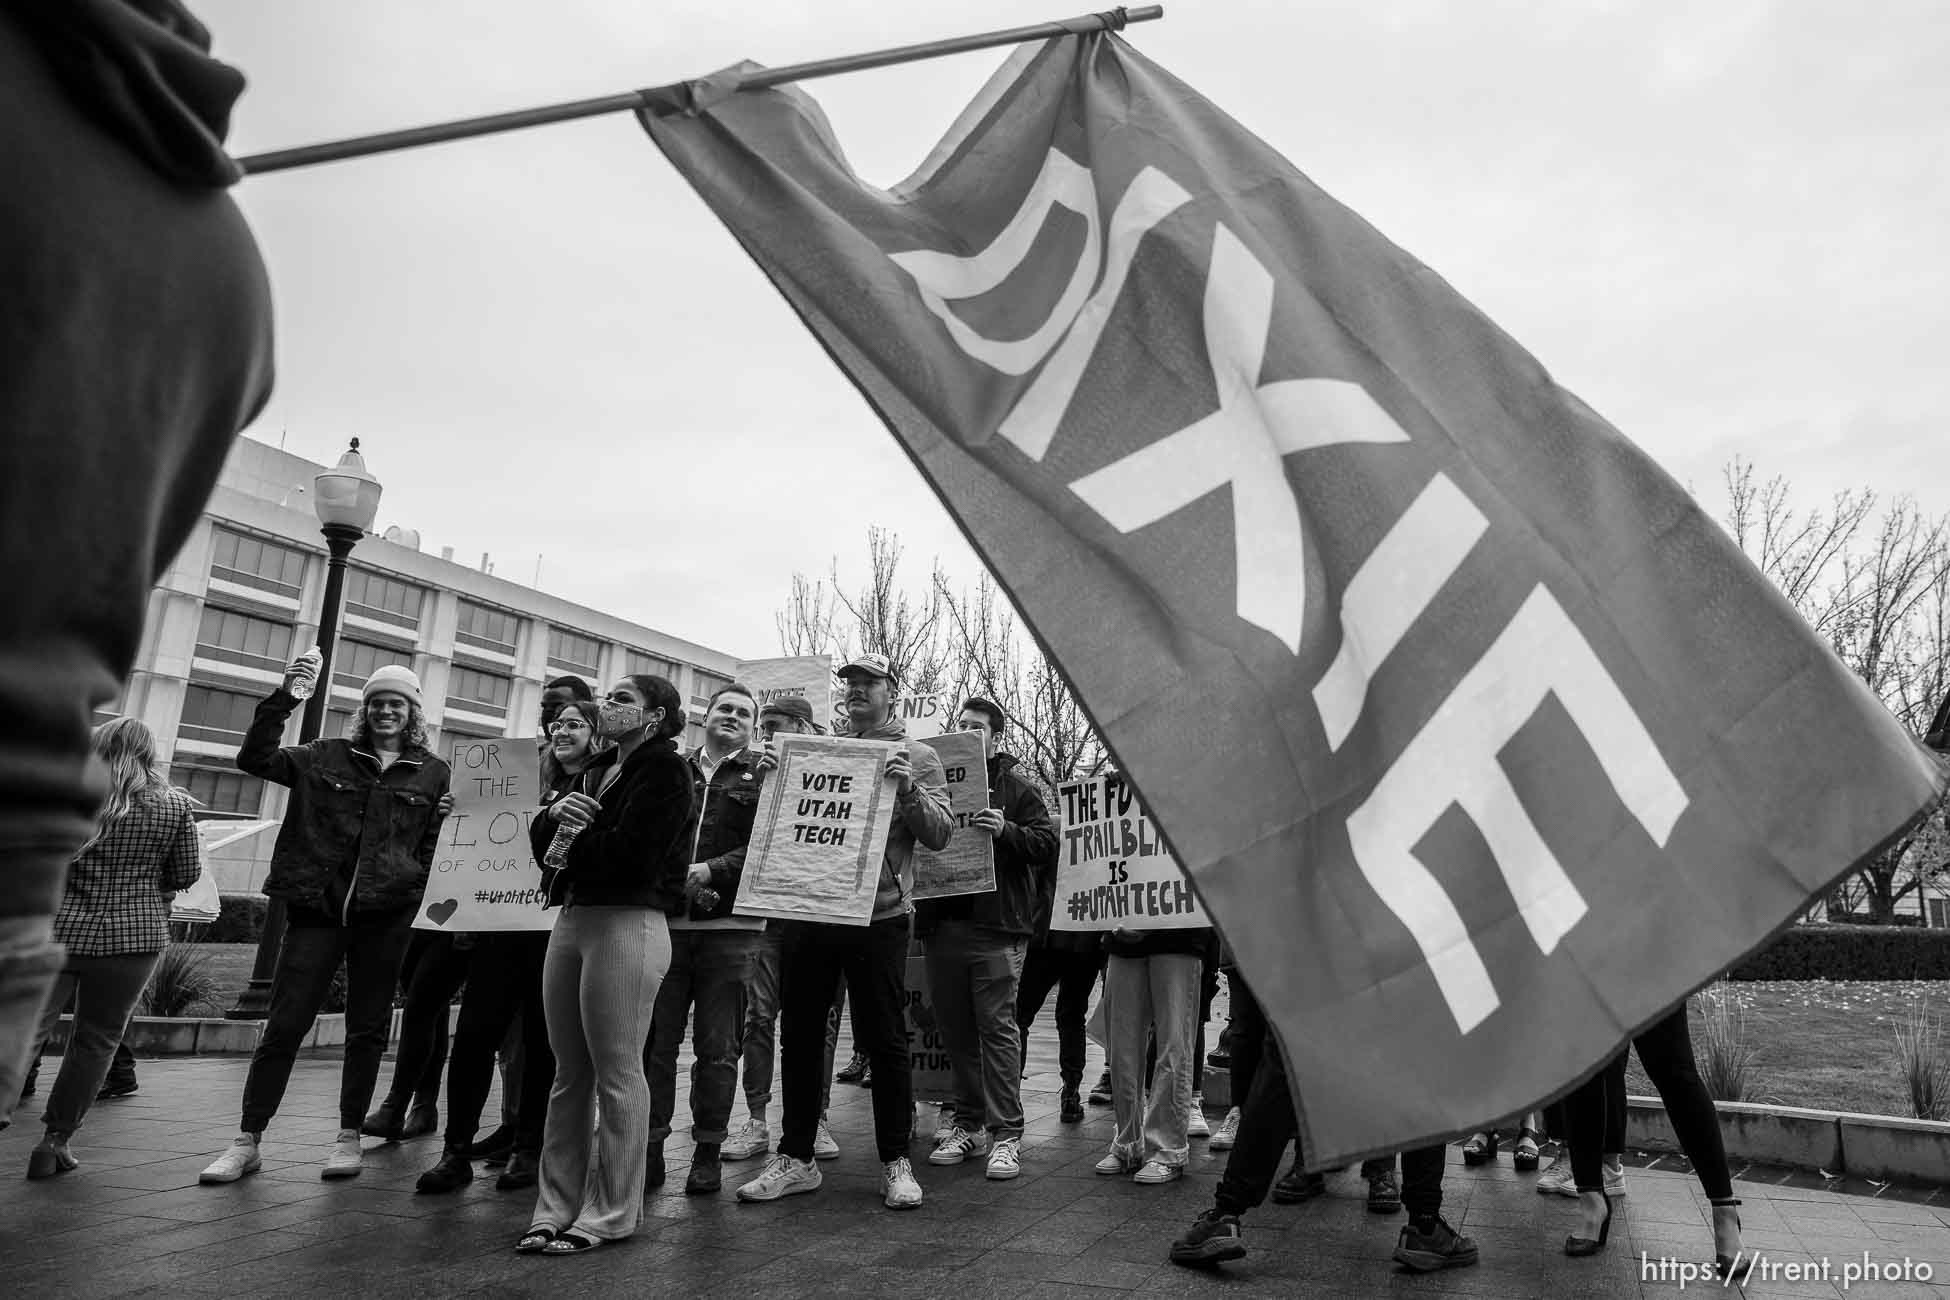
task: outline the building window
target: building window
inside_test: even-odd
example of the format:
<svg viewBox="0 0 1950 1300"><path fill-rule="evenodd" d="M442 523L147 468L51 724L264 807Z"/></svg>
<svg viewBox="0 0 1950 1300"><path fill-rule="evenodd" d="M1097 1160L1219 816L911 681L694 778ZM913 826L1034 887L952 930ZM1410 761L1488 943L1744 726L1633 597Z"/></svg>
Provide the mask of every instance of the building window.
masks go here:
<svg viewBox="0 0 1950 1300"><path fill-rule="evenodd" d="M272 592L296 600L301 594L306 556L304 552L255 537L218 528L214 530L214 552L211 575L229 582Z"/></svg>
<svg viewBox="0 0 1950 1300"><path fill-rule="evenodd" d="M624 654L624 671L626 675L649 675L660 676L674 683L677 679L679 670L678 663L637 650L626 648Z"/></svg>
<svg viewBox="0 0 1950 1300"><path fill-rule="evenodd" d="M513 656L516 652L516 638L519 621L518 616L510 612L462 600L459 605L459 618L456 641Z"/></svg>
<svg viewBox="0 0 1950 1300"><path fill-rule="evenodd" d="M414 630L418 630L426 592L422 588L371 570L353 568L346 574L345 611L376 621L384 622Z"/></svg>
<svg viewBox="0 0 1950 1300"><path fill-rule="evenodd" d="M211 743L241 745L254 715L258 698L249 694L194 684L186 687L178 738Z"/></svg>
<svg viewBox="0 0 1950 1300"><path fill-rule="evenodd" d="M341 739L348 738L353 719L353 711L346 708L329 708L322 723L321 738L328 739Z"/></svg>
<svg viewBox="0 0 1950 1300"><path fill-rule="evenodd" d="M1950 899L1938 898L1926 898L1929 925L1934 928L1950 928Z"/></svg>
<svg viewBox="0 0 1950 1300"><path fill-rule="evenodd" d="M412 668L412 652L349 639L340 642L333 667L333 679L335 684L357 689L380 667L394 665Z"/></svg>
<svg viewBox="0 0 1950 1300"><path fill-rule="evenodd" d="M511 682L508 677L456 665L450 669L447 706L477 713L504 715L510 698Z"/></svg>
<svg viewBox="0 0 1950 1300"><path fill-rule="evenodd" d="M598 674L601 644L597 639L559 627L551 627L549 635L548 662L592 679Z"/></svg>
<svg viewBox="0 0 1950 1300"><path fill-rule="evenodd" d="M291 625L213 606L205 605L194 653L198 656L269 672L281 674L293 657L293 629Z"/></svg>
<svg viewBox="0 0 1950 1300"><path fill-rule="evenodd" d="M208 811L256 816L261 808L264 782L238 771L207 767L178 765L171 768L170 779L172 783L186 791Z"/></svg>

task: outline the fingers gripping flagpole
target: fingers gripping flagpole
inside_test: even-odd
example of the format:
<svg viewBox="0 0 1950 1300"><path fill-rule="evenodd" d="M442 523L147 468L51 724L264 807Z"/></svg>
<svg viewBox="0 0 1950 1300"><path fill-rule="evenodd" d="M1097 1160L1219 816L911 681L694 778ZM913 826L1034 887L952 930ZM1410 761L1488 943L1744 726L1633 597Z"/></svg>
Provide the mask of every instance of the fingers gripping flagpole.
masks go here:
<svg viewBox="0 0 1950 1300"><path fill-rule="evenodd" d="M680 100L684 82L647 89L251 155L237 160L249 176L613 113L657 108ZM1063 36L1122 30L1127 24L1163 18L1162 5L1144 5L1020 27L763 70L739 79L738 90L753 90L822 77Z"/></svg>

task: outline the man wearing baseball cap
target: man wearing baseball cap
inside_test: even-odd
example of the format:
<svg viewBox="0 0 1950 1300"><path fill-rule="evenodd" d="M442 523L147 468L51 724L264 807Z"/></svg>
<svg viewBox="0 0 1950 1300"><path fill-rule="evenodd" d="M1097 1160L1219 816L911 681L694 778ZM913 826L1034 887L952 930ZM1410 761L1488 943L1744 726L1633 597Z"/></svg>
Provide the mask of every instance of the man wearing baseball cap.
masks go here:
<svg viewBox="0 0 1950 1300"><path fill-rule="evenodd" d="M917 1209L923 1198L908 1155L913 1119L905 972L912 910L906 880L916 842L939 851L952 835L953 823L942 761L928 745L907 745L904 724L895 712L895 674L886 656L863 652L839 668L846 718L835 734L897 744L884 772L895 786L892 822L868 926L801 921L787 922L782 931L781 1011L783 1132L776 1155L737 1193L743 1201L767 1201L816 1190L823 1179L814 1161L824 1059L824 1032L828 1008L842 976L851 999L856 1037L872 1061L876 1145L883 1166L882 1199L890 1209ZM769 743L762 764L777 760Z"/></svg>
<svg viewBox="0 0 1950 1300"><path fill-rule="evenodd" d="M329 1179L357 1176L363 1166L359 1130L374 1091L389 1035L394 989L433 858L449 785L449 765L428 751L420 682L411 670L394 664L379 668L364 684L362 708L343 739L321 739L293 747L278 744L297 699L290 688L301 680L318 686L319 659L309 652L292 663L281 686L260 703L237 760L241 770L291 790L263 892L286 902L287 928L274 975L268 1017L245 1082L240 1136L199 1176L202 1183L229 1183L260 1169L260 1137L279 1108L295 1059L343 960L347 970L346 1032L338 1137L320 1176Z"/></svg>

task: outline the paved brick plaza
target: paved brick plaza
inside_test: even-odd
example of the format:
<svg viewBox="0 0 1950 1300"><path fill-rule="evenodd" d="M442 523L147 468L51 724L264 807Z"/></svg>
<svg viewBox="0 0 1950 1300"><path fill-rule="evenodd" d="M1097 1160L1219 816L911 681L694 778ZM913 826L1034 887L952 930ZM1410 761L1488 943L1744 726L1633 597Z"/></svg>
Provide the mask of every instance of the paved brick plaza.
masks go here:
<svg viewBox="0 0 1950 1300"><path fill-rule="evenodd" d="M981 1162L936 1170L914 1149L927 1205L899 1215L880 1206L867 1093L835 1084L832 1126L845 1151L817 1193L766 1206L738 1205L730 1192L756 1161L727 1166L726 1191L711 1199L682 1195L688 1135L672 1138L670 1187L651 1199L638 1236L580 1259L517 1258L510 1247L533 1207L533 1192L496 1193L487 1177L454 1197L415 1196L412 1183L438 1156L437 1138L384 1147L369 1139L367 1171L353 1182L324 1184L317 1171L336 1126L337 1061L324 1054L299 1062L285 1110L266 1139L264 1172L230 1187L197 1187L196 1175L232 1136L246 1063L241 1057L143 1061L139 1096L98 1105L74 1145L83 1167L48 1183L21 1178L38 1129L38 1098L0 1138L0 1295L67 1300L138 1294L172 1298L276 1296L649 1296L805 1296L1088 1297L1107 1294L1572 1297L1678 1296L1675 1282L1641 1281L1641 1255L1710 1259L1710 1235L1697 1185L1679 1162L1628 1160L1629 1201L1603 1258L1570 1261L1559 1250L1575 1214L1571 1201L1543 1197L1501 1157L1494 1167L1467 1171L1453 1153L1444 1210L1482 1249L1481 1265L1428 1276L1403 1275L1387 1259L1402 1219L1367 1215L1358 1179L1337 1175L1331 1197L1293 1208L1269 1206L1245 1222L1251 1256L1214 1277L1167 1264L1166 1245L1207 1203L1223 1159L1195 1141L1191 1173L1177 1184L1147 1189L1090 1170L1109 1142L1108 1108L1093 1107L1082 1127L1057 1122L1054 1035L1041 1023L1032 1044L1023 1175L1012 1183L987 1182ZM1929 1261L1937 1285L1853 1286L1847 1296L1950 1296L1950 1188L1931 1193L1851 1183L1835 1192L1815 1176L1749 1169L1738 1179L1748 1243L1778 1262L1829 1259L1838 1281L1843 1261ZM1746 1287L1747 1296L1842 1296L1839 1284L1777 1282Z"/></svg>

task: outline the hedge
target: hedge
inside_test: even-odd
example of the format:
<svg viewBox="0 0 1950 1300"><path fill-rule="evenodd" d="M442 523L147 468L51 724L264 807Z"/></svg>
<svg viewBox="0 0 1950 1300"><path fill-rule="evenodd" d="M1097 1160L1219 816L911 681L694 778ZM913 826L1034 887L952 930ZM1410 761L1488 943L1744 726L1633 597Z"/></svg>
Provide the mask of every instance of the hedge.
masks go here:
<svg viewBox="0 0 1950 1300"><path fill-rule="evenodd" d="M1811 980L1901 981L1912 980L1950 980L1950 930L1894 926L1812 924L1792 926L1768 945L1728 972L1729 979L1746 981Z"/></svg>
<svg viewBox="0 0 1950 1300"><path fill-rule="evenodd" d="M203 929L197 941L205 943L256 943L262 934L269 900L261 894L226 894L221 897L218 918Z"/></svg>

